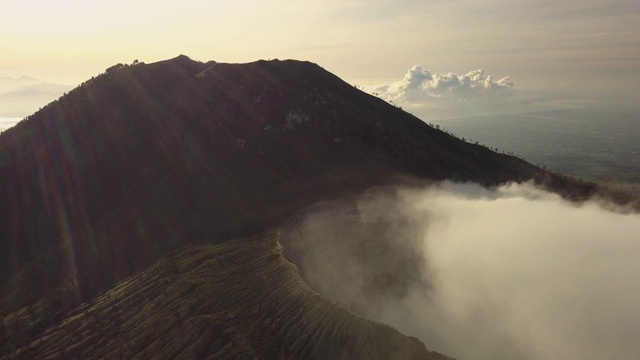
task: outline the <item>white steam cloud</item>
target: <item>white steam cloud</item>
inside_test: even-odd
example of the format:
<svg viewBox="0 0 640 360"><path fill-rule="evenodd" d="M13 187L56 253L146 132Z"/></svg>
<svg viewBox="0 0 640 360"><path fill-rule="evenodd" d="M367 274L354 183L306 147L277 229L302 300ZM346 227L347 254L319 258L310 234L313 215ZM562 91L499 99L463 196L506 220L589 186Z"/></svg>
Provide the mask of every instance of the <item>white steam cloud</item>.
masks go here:
<svg viewBox="0 0 640 360"><path fill-rule="evenodd" d="M485 101L498 97L503 98L513 93L514 85L508 76L494 81L491 75L487 75L481 69L468 72L464 75L457 75L452 73L444 74L433 74L420 66L416 65L407 72L402 80L391 84L373 86L367 89L377 94L384 99L413 104L419 104L436 99L467 103L480 100Z"/></svg>
<svg viewBox="0 0 640 360"><path fill-rule="evenodd" d="M328 205L308 216L289 233L291 237L285 247L309 284L325 296L363 316L392 325L406 334L418 337L431 349L462 359L635 359L640 351L637 340L640 325L640 215L609 210L596 200L577 205L526 184L513 184L490 190L475 185L444 183L424 190L403 190L372 195L354 202Z"/></svg>

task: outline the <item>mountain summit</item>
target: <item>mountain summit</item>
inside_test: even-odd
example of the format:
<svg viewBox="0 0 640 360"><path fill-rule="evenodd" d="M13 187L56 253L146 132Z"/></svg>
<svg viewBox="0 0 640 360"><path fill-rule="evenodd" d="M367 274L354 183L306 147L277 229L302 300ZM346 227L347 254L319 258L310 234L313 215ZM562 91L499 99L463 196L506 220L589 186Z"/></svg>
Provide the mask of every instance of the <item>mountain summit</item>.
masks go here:
<svg viewBox="0 0 640 360"><path fill-rule="evenodd" d="M587 197L596 187L551 174L524 161L461 140L429 126L412 115L351 86L314 63L289 60L231 64L193 61L184 56L151 64L114 65L0 135L0 253L1 315L13 330L5 333L5 353L41 356L71 349L52 349L53 341L71 348L80 358L145 355L141 352L127 353L138 346L127 342L111 343L108 327L81 327L78 316L101 316L114 321L131 334L162 327L148 306L165 307L167 317L178 319L193 337L206 329L208 335L195 341L203 347L187 351L190 340L166 341L166 346L176 346L167 357L188 356L241 356L231 350L254 344L265 358L348 358L386 358L360 342L378 342L382 347L412 349L405 358L439 358L420 343L336 309L313 294L277 251L278 239L274 229L302 209L323 200L357 193L372 186L436 180L471 181L489 186L509 181L535 180L572 197ZM84 331L104 341L93 347L60 335ZM158 356L168 349L150 337L143 340L150 355ZM206 299L224 288L230 291L213 310ZM131 323L126 319L136 313L131 306L144 308L146 319ZM204 284L198 274L205 267L220 274ZM248 290L242 286L259 286L237 305L230 299ZM264 258L267 275L259 281L262 266L254 258ZM251 317L237 311L254 311L257 323L249 327ZM336 326L337 337L327 336L327 327ZM322 323L322 313L337 323ZM182 248L193 243L209 243L200 247ZM194 325L188 321L195 317L203 320ZM168 330L163 336L180 336ZM321 348L338 351L321 353ZM357 338L358 332L371 338Z"/></svg>

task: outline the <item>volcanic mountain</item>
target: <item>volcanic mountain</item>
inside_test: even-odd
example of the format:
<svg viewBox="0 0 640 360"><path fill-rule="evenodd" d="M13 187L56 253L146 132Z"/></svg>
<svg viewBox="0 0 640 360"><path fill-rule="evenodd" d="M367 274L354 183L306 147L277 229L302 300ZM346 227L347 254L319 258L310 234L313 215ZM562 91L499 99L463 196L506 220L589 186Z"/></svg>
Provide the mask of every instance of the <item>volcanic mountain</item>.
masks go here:
<svg viewBox="0 0 640 360"><path fill-rule="evenodd" d="M7 357L42 358L72 357L81 358L198 358L439 359L447 357L428 350L418 339L406 337L389 327L362 318L324 299L307 285L281 250L282 225L302 210L321 201L355 195L373 186L418 184L437 180L470 181L489 186L511 181L530 180L573 199L587 198L597 191L597 186L549 173L522 160L469 143L431 127L410 114L352 86L313 63L288 60L259 61L245 64L203 63L183 56L151 64L115 65L66 94L0 135L0 277L1 353Z"/></svg>

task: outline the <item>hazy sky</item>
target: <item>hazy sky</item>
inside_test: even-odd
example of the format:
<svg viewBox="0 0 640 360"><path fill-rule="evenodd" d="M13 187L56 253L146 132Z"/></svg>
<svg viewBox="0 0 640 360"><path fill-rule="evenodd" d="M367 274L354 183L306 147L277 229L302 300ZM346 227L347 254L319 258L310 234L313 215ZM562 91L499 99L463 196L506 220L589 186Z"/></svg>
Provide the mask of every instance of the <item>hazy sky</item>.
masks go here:
<svg viewBox="0 0 640 360"><path fill-rule="evenodd" d="M391 80L400 77L415 64L439 73L462 73L481 68L499 77L511 76L516 84L621 91L637 90L640 70L640 3L636 0L555 1L547 0L411 0L295 1L273 0L206 1L202 0L76 1L3 0L0 28L1 38L0 76L30 75L49 81L77 84L116 62L146 61L153 62L183 53L195 59L231 62L247 62L262 58L291 58L312 60L350 81Z"/></svg>

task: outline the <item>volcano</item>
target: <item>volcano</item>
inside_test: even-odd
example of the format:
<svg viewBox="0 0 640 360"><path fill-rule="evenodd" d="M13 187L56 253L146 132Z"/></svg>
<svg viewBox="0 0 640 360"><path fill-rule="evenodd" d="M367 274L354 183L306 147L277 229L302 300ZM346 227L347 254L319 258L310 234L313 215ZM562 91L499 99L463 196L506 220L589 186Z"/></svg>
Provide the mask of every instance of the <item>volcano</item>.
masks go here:
<svg viewBox="0 0 640 360"><path fill-rule="evenodd" d="M574 200L586 199L599 191L598 186L549 172L519 159L464 141L428 125L412 115L350 85L314 63L290 60L233 64L194 61L184 55L152 64L116 65L84 83L0 135L0 277L1 353L7 358L89 358L439 359L448 357L428 350L420 340L405 336L389 326L366 320L331 302L308 286L281 247L283 224L314 203L356 195L374 186L413 185L445 180L492 186L511 181L530 181Z"/></svg>

